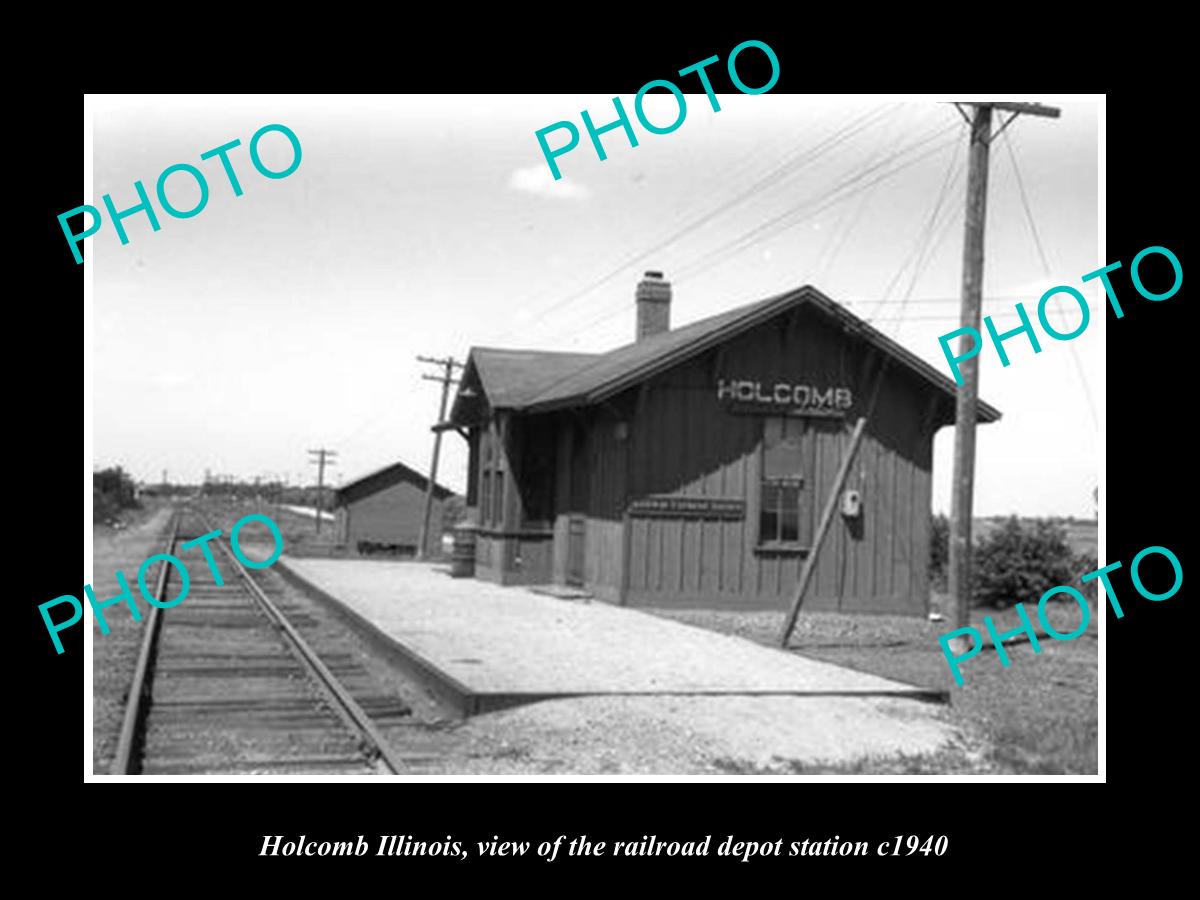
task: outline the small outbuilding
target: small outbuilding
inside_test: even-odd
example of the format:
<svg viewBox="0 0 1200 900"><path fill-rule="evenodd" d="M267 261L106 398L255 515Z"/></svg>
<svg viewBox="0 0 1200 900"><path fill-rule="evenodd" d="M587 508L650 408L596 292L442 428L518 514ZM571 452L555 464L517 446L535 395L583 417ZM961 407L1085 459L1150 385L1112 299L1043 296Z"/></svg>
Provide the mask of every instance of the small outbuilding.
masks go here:
<svg viewBox="0 0 1200 900"><path fill-rule="evenodd" d="M386 553L397 555L415 555L419 542L427 488L430 482L427 477L401 462L397 462L346 483L335 492L335 527L339 542L363 554ZM433 489L427 549L433 554L440 548L446 500L454 495L451 490L435 483Z"/></svg>
<svg viewBox="0 0 1200 900"><path fill-rule="evenodd" d="M605 354L472 348L447 423L469 441L468 505L478 525L476 576L503 583L554 583L584 588L602 599L628 605L732 608L784 608L793 593L858 417L867 417L864 436L837 502L838 513L819 551L805 609L921 615L927 613L933 434L954 420L956 386L947 376L809 285L670 330L671 287L658 272L648 272L636 290L637 340ZM980 401L979 422L996 421L1000 412Z"/></svg>

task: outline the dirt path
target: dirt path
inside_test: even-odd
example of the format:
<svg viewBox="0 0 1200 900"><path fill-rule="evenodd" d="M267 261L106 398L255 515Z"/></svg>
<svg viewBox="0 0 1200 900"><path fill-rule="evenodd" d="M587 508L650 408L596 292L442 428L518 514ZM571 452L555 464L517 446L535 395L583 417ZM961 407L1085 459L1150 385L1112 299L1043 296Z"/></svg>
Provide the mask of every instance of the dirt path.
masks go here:
<svg viewBox="0 0 1200 900"><path fill-rule="evenodd" d="M449 578L436 566L407 563L285 558L282 564L331 595L480 697L504 692L537 696L577 694L474 717L439 736L443 757L425 764L446 774L605 773L677 774L783 772L858 764L863 759L927 757L962 747L962 737L947 720L945 705L912 699L910 686L769 648L748 640L609 605L563 602L515 588Z"/></svg>
<svg viewBox="0 0 1200 900"><path fill-rule="evenodd" d="M121 604L106 609L110 633L104 636L89 609L85 613L85 619L93 624L93 770L97 774L107 774L119 734L126 696L136 661L142 630L142 624L132 620L125 605ZM145 558L160 550L164 531L171 511L169 506L143 512L127 529L118 530L98 525L93 528L93 579L91 583L98 601L116 595L120 590L114 572L123 572L136 598L138 590L136 580L137 570Z"/></svg>

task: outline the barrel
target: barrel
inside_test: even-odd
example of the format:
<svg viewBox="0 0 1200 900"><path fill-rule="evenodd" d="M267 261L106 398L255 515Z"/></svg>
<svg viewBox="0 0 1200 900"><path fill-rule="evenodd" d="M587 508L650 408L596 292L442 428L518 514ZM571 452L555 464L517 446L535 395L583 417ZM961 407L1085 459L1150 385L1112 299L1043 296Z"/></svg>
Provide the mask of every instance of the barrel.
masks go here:
<svg viewBox="0 0 1200 900"><path fill-rule="evenodd" d="M474 525L463 525L453 528L453 544L451 562L451 576L456 578L473 577L475 573L476 529Z"/></svg>

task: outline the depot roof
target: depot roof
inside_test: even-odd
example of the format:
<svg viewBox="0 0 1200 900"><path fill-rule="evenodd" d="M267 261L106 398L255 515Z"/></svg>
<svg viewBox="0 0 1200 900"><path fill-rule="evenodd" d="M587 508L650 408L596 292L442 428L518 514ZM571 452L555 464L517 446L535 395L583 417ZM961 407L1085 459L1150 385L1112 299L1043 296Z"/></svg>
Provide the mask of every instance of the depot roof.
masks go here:
<svg viewBox="0 0 1200 900"><path fill-rule="evenodd" d="M730 310L635 342L602 354L568 353L472 347L449 421L464 421L472 383L480 384L492 408L536 412L595 404L799 306L808 305L835 320L841 326L939 390L956 397L958 386L947 376L810 285ZM980 399L978 407L979 422L993 422L1001 417L1000 411Z"/></svg>

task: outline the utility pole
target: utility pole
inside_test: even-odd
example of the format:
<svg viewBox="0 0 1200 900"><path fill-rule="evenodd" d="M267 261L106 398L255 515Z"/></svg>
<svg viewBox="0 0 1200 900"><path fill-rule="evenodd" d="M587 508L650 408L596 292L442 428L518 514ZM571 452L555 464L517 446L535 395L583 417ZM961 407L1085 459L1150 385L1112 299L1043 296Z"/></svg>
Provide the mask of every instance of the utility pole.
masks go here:
<svg viewBox="0 0 1200 900"><path fill-rule="evenodd" d="M316 509L316 534L320 535L321 525L321 518L323 503L323 496L324 474L326 465L334 465L332 458L337 456L335 451L322 448L315 450L308 450L309 454L317 458L310 460L310 464L318 464L318 491Z"/></svg>
<svg viewBox="0 0 1200 900"><path fill-rule="evenodd" d="M990 143L1021 114L1058 118L1061 110L1039 104L996 102L992 103L959 103L955 105L970 127L967 188L963 256L961 314L960 327L973 329L976 334L980 334L989 153ZM980 353L959 363L964 381L956 396L956 415L948 569L948 590L955 607L955 628L968 627L971 607L971 571L973 498ZM993 110L1011 113L997 130L992 132ZM958 635L953 641L956 653L967 652L967 637ZM968 115L963 106L973 107L973 115Z"/></svg>
<svg viewBox="0 0 1200 900"><path fill-rule="evenodd" d="M441 375L422 374L422 379L440 382L442 387L438 418L434 431L434 443L429 477L426 492L418 545L418 559L426 559L428 554L429 519L431 515L434 486L437 478L442 432L439 427L445 419L450 386L459 382L454 377L454 370L464 368L463 364L458 362L451 357L441 359L422 356L417 356L420 362L437 366L443 371Z"/></svg>

